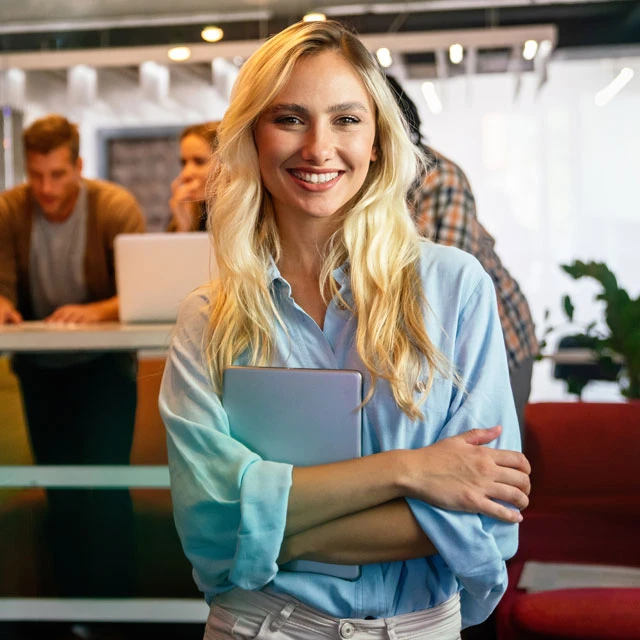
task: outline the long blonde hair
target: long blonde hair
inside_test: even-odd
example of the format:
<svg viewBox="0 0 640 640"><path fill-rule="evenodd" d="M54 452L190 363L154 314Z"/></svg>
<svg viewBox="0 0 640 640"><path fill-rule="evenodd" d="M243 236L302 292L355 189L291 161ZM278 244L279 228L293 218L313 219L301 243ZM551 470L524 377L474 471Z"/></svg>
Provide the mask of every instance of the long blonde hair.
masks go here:
<svg viewBox="0 0 640 640"><path fill-rule="evenodd" d="M269 366L273 354L275 329L278 324L285 328L271 294L268 270L272 258L277 264L281 250L271 197L262 184L253 133L255 123L285 86L298 59L325 51L335 51L351 64L361 78L376 107L376 161L372 163L362 188L341 213L342 224L329 240L320 277L320 290L332 296L340 296L331 272L349 260L354 303L352 311L357 318L356 349L371 377L369 400L379 378L389 381L397 405L411 418L422 417L419 407L431 386L434 370L449 376L449 364L432 343L425 329L424 314L426 305L418 272L421 241L406 208L405 196L415 178L419 156L409 138L397 105L377 64L357 37L336 21L297 23L264 43L243 65L232 94L230 105L219 128L218 164L212 191L215 202L208 221L221 274L212 291L210 320L206 340L207 359L215 390L220 393L223 370L244 354L251 365ZM415 391L428 376L426 387L416 401Z"/></svg>

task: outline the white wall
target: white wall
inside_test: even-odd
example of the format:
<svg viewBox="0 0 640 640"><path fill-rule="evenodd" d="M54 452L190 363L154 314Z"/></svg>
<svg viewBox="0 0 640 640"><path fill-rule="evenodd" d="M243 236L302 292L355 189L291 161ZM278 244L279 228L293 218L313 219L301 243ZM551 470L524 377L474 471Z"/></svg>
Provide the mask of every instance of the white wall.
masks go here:
<svg viewBox="0 0 640 640"><path fill-rule="evenodd" d="M445 109L436 117L427 110L417 81L404 81L405 87L421 110L423 129L432 145L460 164L469 177L477 199L479 217L497 240L497 252L525 290L541 335L545 308L552 310L552 323L561 323L560 300L563 293L571 293L584 323L599 317L600 311L592 299L597 287L586 281L573 282L557 265L579 259L605 261L632 295L640 294L640 211L636 185L640 177L640 57L616 60L551 61L547 83L538 92L534 75L524 76L518 97L515 93L515 76L506 73L453 79L436 83ZM80 123L86 174L91 176L97 173L95 134L100 128L176 125L221 118L226 106L225 95L213 88L207 74L172 67L170 95L160 104L143 98L135 70L99 70L97 101L83 108L69 104L64 73L28 73L25 124L46 113L58 110ZM536 364L532 400L566 398L562 384L551 380L549 362ZM633 79L607 107L595 107L594 97L626 64L636 72ZM618 398L615 384L601 383L588 387L585 398Z"/></svg>
<svg viewBox="0 0 640 640"><path fill-rule="evenodd" d="M563 293L570 293L577 308L576 316L586 324L601 317L601 307L592 300L599 287L591 280L574 281L558 267L575 259L605 261L633 297L640 293L640 206L636 189L640 174L640 57L616 60L551 61L547 83L537 93L535 75L524 76L519 95L515 96L516 78L510 73L450 79L436 84L444 109L437 117L427 109L417 81L404 81L408 92L420 107L424 133L432 145L456 161L467 173L477 199L479 219L495 237L498 254L520 284L531 305L540 336L544 326L544 309L552 310L551 323L559 326L564 320L559 306ZM535 365L532 400L566 398L563 384L551 380L551 363L543 362ZM595 106L594 95L611 81L624 65L636 71L633 80L606 107ZM591 383L584 394L586 399L619 398L617 384Z"/></svg>

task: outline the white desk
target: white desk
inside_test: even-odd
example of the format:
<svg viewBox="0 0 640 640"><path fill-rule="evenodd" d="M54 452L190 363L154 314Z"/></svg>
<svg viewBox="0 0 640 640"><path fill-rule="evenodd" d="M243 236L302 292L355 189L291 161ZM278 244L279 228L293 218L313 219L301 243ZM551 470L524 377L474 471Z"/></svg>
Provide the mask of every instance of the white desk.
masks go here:
<svg viewBox="0 0 640 640"><path fill-rule="evenodd" d="M19 352L81 350L95 351L116 350L167 350L174 325L169 323L125 324L114 322L80 325L59 325L36 321L30 321L15 325L0 325L0 352ZM598 360L590 349L574 348L551 354L545 354L543 358L552 360L558 364L590 364Z"/></svg>
<svg viewBox="0 0 640 640"><path fill-rule="evenodd" d="M14 325L0 325L0 352L18 352L82 350L86 351L149 350L162 350L168 348L173 324L123 324L114 322L91 324L53 324L40 321L29 321Z"/></svg>

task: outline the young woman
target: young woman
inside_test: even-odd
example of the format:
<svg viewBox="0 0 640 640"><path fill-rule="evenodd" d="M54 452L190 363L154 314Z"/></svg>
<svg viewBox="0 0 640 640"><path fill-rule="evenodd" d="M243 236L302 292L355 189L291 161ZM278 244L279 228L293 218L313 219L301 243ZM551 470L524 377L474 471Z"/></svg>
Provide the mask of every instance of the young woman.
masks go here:
<svg viewBox="0 0 640 640"><path fill-rule="evenodd" d="M205 231L207 217L206 204L206 184L214 162L213 154L217 146L217 134L218 122L210 122L190 126L184 129L180 137L180 158L182 169L180 173L171 184L172 196L169 202L172 215L168 230L181 232L198 231Z"/></svg>
<svg viewBox="0 0 640 640"><path fill-rule="evenodd" d="M529 464L522 455L492 281L471 255L419 239L405 205L405 195L416 174L416 155L393 98L374 60L356 37L334 22L296 24L265 43L244 65L220 129L212 233L220 270L220 280L190 296L181 310L162 385L160 407L167 428L172 492L176 523L196 581L212 608L204 637L219 638L458 638L461 627L484 620L506 588L505 560L516 551L518 510L527 506ZM223 371L231 364L360 370L365 378L363 457L340 463L299 468L262 459L233 439L220 398ZM292 558L363 565L357 581L278 569Z"/></svg>

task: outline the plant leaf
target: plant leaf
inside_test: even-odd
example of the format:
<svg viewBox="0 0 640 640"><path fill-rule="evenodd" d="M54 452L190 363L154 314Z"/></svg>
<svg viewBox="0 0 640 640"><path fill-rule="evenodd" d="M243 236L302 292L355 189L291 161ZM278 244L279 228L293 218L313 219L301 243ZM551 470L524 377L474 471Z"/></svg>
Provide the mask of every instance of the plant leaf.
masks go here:
<svg viewBox="0 0 640 640"><path fill-rule="evenodd" d="M571 296L565 295L562 300L562 303L564 311L570 322L572 322L575 309L570 297Z"/></svg>

